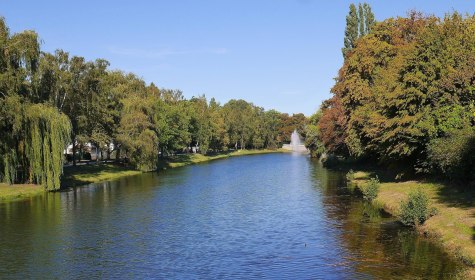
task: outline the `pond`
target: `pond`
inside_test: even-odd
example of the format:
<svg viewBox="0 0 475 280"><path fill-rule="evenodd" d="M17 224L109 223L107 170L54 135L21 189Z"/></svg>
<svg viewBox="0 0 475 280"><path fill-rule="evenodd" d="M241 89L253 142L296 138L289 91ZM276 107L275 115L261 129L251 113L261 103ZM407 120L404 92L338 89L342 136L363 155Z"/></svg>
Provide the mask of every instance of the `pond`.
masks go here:
<svg viewBox="0 0 475 280"><path fill-rule="evenodd" d="M346 186L343 173L328 170L306 156L286 153L238 157L154 173L149 173L113 181L76 188L72 191L50 194L27 201L0 204L0 279L13 278L52 278L69 279L110 278L217 279L226 278L254 279L447 279L462 267L449 257L434 243L418 236L411 230L400 226L394 219L365 203Z"/></svg>

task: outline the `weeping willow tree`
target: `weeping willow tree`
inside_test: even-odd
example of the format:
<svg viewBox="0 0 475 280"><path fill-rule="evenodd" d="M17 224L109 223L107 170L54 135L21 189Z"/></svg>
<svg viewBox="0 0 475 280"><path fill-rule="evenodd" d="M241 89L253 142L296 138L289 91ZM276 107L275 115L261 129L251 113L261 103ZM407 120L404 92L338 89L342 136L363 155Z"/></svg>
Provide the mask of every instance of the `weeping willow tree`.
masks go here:
<svg viewBox="0 0 475 280"><path fill-rule="evenodd" d="M69 141L71 129L70 119L46 100L42 100L38 95L39 90L38 77L38 65L40 57L40 43L37 34L33 31L25 31L11 35L4 18L0 17L0 166L0 182L14 183L18 182L22 183L26 182L40 184L48 190L59 189L63 163L63 151Z"/></svg>
<svg viewBox="0 0 475 280"><path fill-rule="evenodd" d="M3 156L2 164L4 169L2 174L5 181L11 184L20 179L25 182L40 184L47 190L56 190L60 188L60 177L63 170L64 158L63 151L70 139L71 125L69 118L53 107L45 104L29 104L27 103L23 105L22 124L21 133L17 134L15 138L12 142L17 143L12 147L7 149Z"/></svg>
<svg viewBox="0 0 475 280"><path fill-rule="evenodd" d="M26 164L29 168L29 180L42 185L48 190L55 190L60 188L60 177L63 171L64 157L63 152L70 140L71 130L71 124L69 118L65 115L59 112L56 108L42 104L29 105L25 117L25 125L24 152L27 160Z"/></svg>

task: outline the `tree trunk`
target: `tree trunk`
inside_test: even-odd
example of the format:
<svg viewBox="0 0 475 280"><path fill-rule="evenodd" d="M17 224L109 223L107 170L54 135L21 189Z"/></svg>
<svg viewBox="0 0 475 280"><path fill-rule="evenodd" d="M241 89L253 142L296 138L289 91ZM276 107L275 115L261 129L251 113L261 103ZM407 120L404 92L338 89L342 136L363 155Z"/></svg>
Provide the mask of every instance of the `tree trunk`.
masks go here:
<svg viewBox="0 0 475 280"><path fill-rule="evenodd" d="M73 155L72 156L73 162L73 166L76 166L76 140L74 136L73 138L72 151Z"/></svg>
<svg viewBox="0 0 475 280"><path fill-rule="evenodd" d="M108 145L107 152L106 156L107 154L107 160L110 160L111 158L111 154L110 145Z"/></svg>

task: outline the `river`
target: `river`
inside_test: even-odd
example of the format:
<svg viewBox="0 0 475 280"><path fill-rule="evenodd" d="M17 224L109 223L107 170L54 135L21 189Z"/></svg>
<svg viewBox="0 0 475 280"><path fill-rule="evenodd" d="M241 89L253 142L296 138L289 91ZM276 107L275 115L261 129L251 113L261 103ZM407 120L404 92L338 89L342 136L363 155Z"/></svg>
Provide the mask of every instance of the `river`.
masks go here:
<svg viewBox="0 0 475 280"><path fill-rule="evenodd" d="M447 279L461 267L432 242L418 236L412 230L402 227L392 218L366 204L346 186L343 173L328 170L306 156L291 154L268 154L238 157L163 171L124 178L117 181L94 184L59 193L52 193L26 201L0 204L0 278L75 279L107 278L212 279L263 279Z"/></svg>

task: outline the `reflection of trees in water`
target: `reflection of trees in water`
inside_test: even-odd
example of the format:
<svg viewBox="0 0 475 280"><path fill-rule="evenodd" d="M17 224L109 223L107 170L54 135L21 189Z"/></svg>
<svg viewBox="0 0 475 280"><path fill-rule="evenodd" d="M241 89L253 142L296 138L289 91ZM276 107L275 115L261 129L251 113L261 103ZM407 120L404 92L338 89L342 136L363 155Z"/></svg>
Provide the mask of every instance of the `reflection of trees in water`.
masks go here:
<svg viewBox="0 0 475 280"><path fill-rule="evenodd" d="M47 250L48 244L55 242L63 237L62 231L55 230L58 224L65 218L61 213L61 206L58 194L49 194L31 198L28 200L0 204L0 275L15 275L22 278L28 278L31 268L36 264L42 265L51 262L53 258L59 257ZM21 234L26 232L34 234Z"/></svg>
<svg viewBox="0 0 475 280"><path fill-rule="evenodd" d="M82 220L87 219L107 219L108 213L114 204L124 203L122 198L135 196L135 201L139 201L147 205L146 201L153 198L152 191L157 185L159 180L156 174L150 173L137 176L125 177L119 180L95 184L91 186L78 187L71 190L57 193L50 193L23 201L0 204L0 275L14 275L26 279L35 274L30 270L42 265L46 267L52 263L62 263L70 258L69 253L83 241L83 232L93 230L97 238L89 242L91 249L99 259L103 253L101 242L108 242L107 230L100 227L93 229L85 229ZM49 275L53 278L68 278L67 275ZM51 246L55 244L63 244L63 246Z"/></svg>
<svg viewBox="0 0 475 280"><path fill-rule="evenodd" d="M387 214L374 207L357 196L352 189L347 187L343 172L338 172L325 169L318 163L314 163L312 167L312 178L316 187L321 192L327 218L339 221L338 225L341 229L340 242L348 249L349 255L345 258L360 273L371 275L380 279L446 279L451 275L456 272L459 265L445 254L440 248L430 241L418 236L413 230L403 227Z"/></svg>

